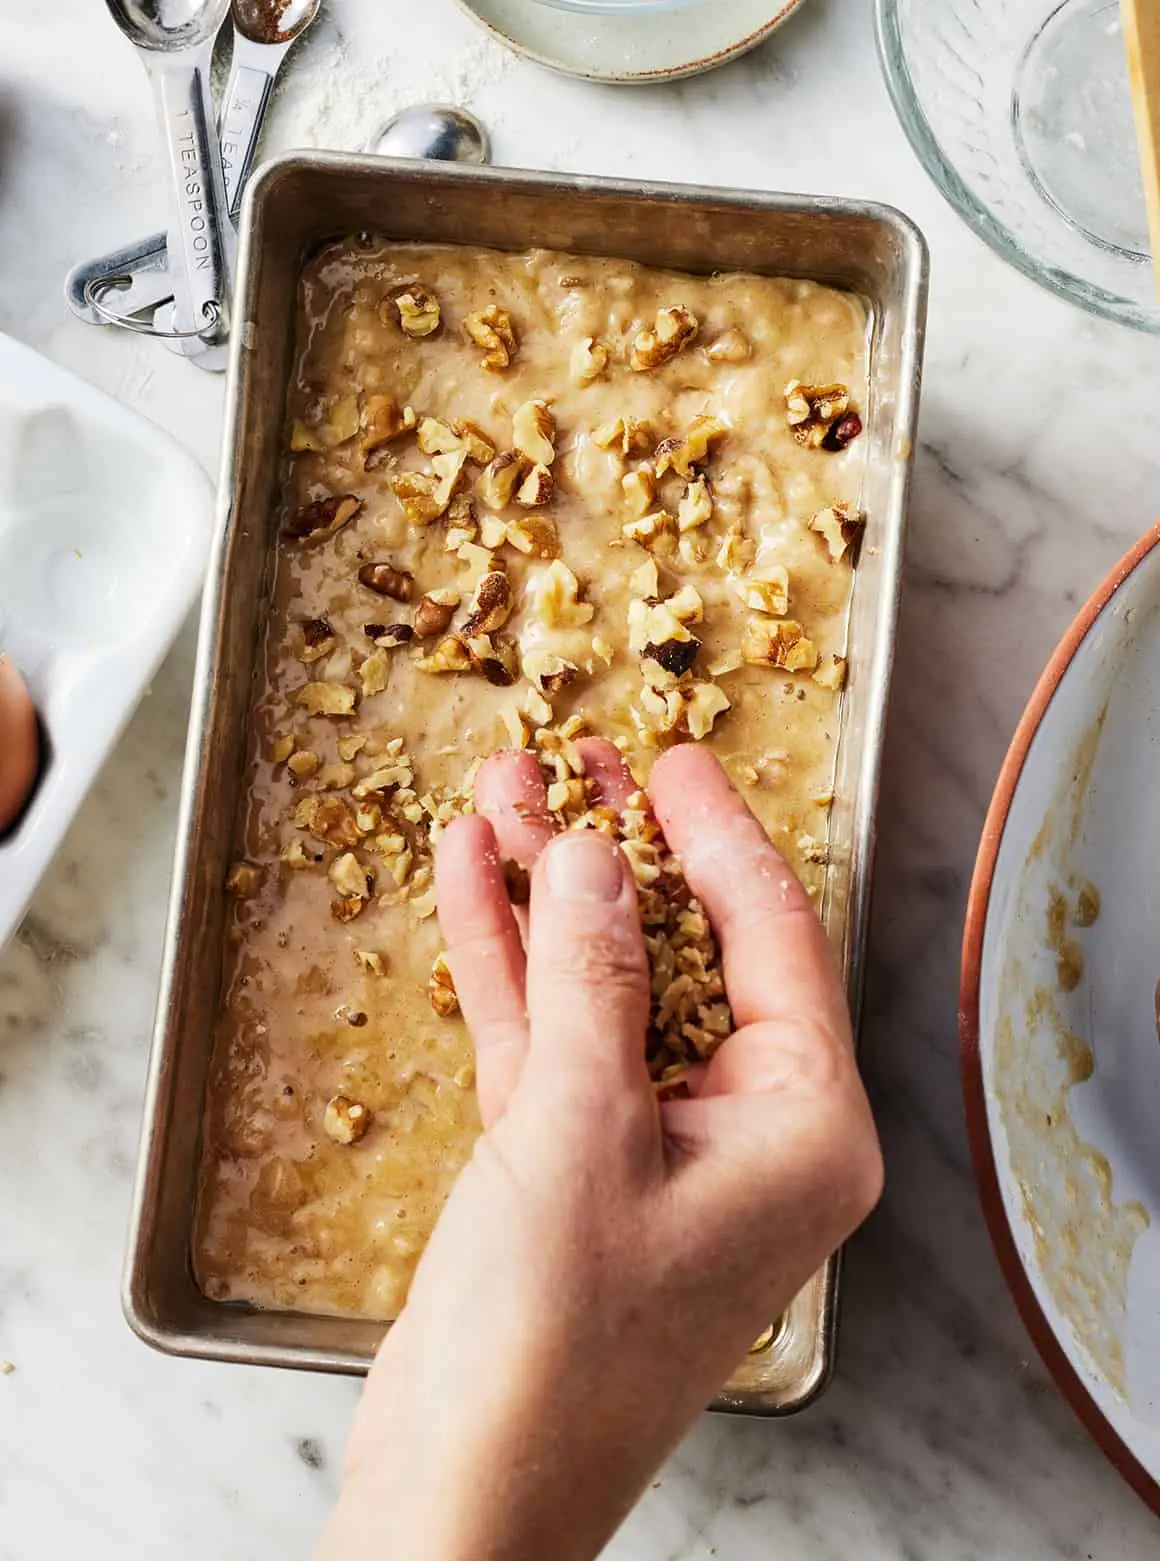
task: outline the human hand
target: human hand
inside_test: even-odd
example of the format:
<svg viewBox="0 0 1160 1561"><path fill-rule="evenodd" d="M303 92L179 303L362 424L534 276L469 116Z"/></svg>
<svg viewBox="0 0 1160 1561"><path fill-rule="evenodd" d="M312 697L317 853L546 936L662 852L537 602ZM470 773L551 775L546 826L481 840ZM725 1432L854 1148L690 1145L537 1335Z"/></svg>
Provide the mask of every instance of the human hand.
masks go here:
<svg viewBox="0 0 1160 1561"><path fill-rule="evenodd" d="M483 1133L441 1216L401 1318L386 1336L357 1415L343 1492L319 1560L379 1555L430 1561L587 1561L599 1552L652 1473L745 1354L746 1348L874 1206L883 1176L877 1139L854 1059L848 1014L824 933L806 894L709 753L689 745L672 749L655 764L648 788L659 820L720 940L736 1029L696 1079L693 1098L658 1101L643 1060L650 987L633 879L619 850L590 830L555 836L536 760L524 753L495 755L476 780L477 813L453 823L440 844L436 868L440 918L460 1002L474 1039ZM612 745L590 740L579 745L607 804L621 808L634 785ZM503 859L534 863L526 947L504 887Z"/></svg>

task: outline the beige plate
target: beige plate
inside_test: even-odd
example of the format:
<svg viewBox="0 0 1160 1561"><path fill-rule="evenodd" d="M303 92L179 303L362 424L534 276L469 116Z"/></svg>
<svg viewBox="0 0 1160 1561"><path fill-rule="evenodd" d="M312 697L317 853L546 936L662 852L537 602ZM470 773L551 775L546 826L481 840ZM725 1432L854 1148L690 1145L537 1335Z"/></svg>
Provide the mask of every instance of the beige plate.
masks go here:
<svg viewBox="0 0 1160 1561"><path fill-rule="evenodd" d="M458 0L462 7L512 50L551 69L573 76L609 83L634 84L671 80L710 70L750 50L767 37L801 5L804 0L698 0L673 13L652 13L636 16L592 16L555 8L541 0Z"/></svg>

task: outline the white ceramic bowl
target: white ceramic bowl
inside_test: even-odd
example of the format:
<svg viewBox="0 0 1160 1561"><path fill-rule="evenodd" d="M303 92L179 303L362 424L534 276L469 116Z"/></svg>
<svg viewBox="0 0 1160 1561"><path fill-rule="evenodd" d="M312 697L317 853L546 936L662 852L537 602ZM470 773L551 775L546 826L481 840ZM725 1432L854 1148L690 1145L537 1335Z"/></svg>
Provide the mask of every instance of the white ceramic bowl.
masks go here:
<svg viewBox="0 0 1160 1561"><path fill-rule="evenodd" d="M979 853L966 926L960 1018L964 1087L977 1179L996 1252L1024 1321L1065 1395L1105 1452L1154 1510L1160 1512L1160 800L1160 537L1159 527L1121 563L1081 613L1049 665L1017 731L993 798Z"/></svg>

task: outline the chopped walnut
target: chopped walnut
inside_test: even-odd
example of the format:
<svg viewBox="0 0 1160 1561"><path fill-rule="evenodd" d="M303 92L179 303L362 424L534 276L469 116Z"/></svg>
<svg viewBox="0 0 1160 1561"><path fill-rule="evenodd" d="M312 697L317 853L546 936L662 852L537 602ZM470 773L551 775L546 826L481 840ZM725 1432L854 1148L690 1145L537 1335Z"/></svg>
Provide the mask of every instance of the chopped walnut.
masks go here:
<svg viewBox="0 0 1160 1561"><path fill-rule="evenodd" d="M747 360L750 355L750 344L742 332L735 327L731 327L722 332L707 348L707 355L712 362L738 363Z"/></svg>
<svg viewBox="0 0 1160 1561"><path fill-rule="evenodd" d="M510 615L513 604L511 583L504 572L492 569L480 579L469 605L469 615L462 627L461 633L467 638L480 634L490 634L502 627Z"/></svg>
<svg viewBox="0 0 1160 1561"><path fill-rule="evenodd" d="M575 575L561 559L555 559L528 577L527 596L532 613L550 628L580 627L589 622L594 614L594 606L580 599L580 584Z"/></svg>
<svg viewBox="0 0 1160 1561"><path fill-rule="evenodd" d="M439 589L428 593L421 598L416 608L413 621L413 632L417 637L424 638L442 632L449 626L460 599L459 593L448 589Z"/></svg>
<svg viewBox="0 0 1160 1561"><path fill-rule="evenodd" d="M748 620L743 633L741 649L745 663L779 668L790 672L811 671L817 666L818 652L813 642L805 636L801 624L789 619L775 620L755 617Z"/></svg>
<svg viewBox="0 0 1160 1561"><path fill-rule="evenodd" d="M629 579L629 589L633 596L651 600L658 598L660 594L659 571L655 558L651 557L633 571Z"/></svg>
<svg viewBox="0 0 1160 1561"><path fill-rule="evenodd" d="M454 431L462 441L470 459L482 466L487 465L496 455L496 446L478 426L469 420L459 420L453 425Z"/></svg>
<svg viewBox="0 0 1160 1561"><path fill-rule="evenodd" d="M679 531L683 533L699 528L711 520L713 513L713 500L707 483L704 477L697 477L687 486L678 506L677 521Z"/></svg>
<svg viewBox="0 0 1160 1561"><path fill-rule="evenodd" d="M861 429L861 423L855 414L850 414L850 397L846 386L837 383L823 386L809 386L792 379L785 387L786 420L797 442L813 447L843 448ZM844 438L832 443L831 435L848 414L857 425L856 431L847 430Z"/></svg>
<svg viewBox="0 0 1160 1561"><path fill-rule="evenodd" d="M861 534L864 524L864 516L845 503L836 502L814 515L808 523L810 530L821 536L826 545L831 562L839 562L848 551L852 551Z"/></svg>
<svg viewBox="0 0 1160 1561"><path fill-rule="evenodd" d="M347 762L352 761L367 744L368 739L365 734L356 734L341 738L337 741L337 751L340 759Z"/></svg>
<svg viewBox="0 0 1160 1561"><path fill-rule="evenodd" d="M695 740L701 740L710 733L717 717L730 708L730 700L714 682L700 682L693 684L687 698L684 715L690 736Z"/></svg>
<svg viewBox="0 0 1160 1561"><path fill-rule="evenodd" d="M408 643L413 639L415 631L411 624L399 623L387 625L376 623L369 623L364 626L364 634L376 645L385 648L395 648L400 645Z"/></svg>
<svg viewBox="0 0 1160 1561"><path fill-rule="evenodd" d="M397 295L393 300L402 332L413 338L424 338L434 333L440 325L441 311L438 300L429 289L419 284L412 284L407 290ZM380 308L381 315L385 312Z"/></svg>
<svg viewBox="0 0 1160 1561"><path fill-rule="evenodd" d="M359 432L361 418L357 396L348 394L326 398L318 409L318 415L307 423L295 421L292 425L288 446L292 452L322 452L343 445Z"/></svg>
<svg viewBox="0 0 1160 1561"><path fill-rule="evenodd" d="M446 512L461 474L466 458L465 448L437 455L432 460L431 473L403 472L391 478L391 486L408 520L415 526L427 525Z"/></svg>
<svg viewBox="0 0 1160 1561"><path fill-rule="evenodd" d="M507 521L505 529L505 536L508 543L523 554L547 560L558 558L561 552L560 539L554 522L548 515L530 515Z"/></svg>
<svg viewBox="0 0 1160 1561"><path fill-rule="evenodd" d="M353 493L325 497L302 506L295 511L286 523L283 534L292 541L305 546L316 546L332 537L356 516L362 507L363 501Z"/></svg>
<svg viewBox="0 0 1160 1561"><path fill-rule="evenodd" d="M329 622L323 619L308 619L303 622L301 645L297 652L297 658L305 664L310 664L329 655L335 648L336 638Z"/></svg>
<svg viewBox="0 0 1160 1561"><path fill-rule="evenodd" d="M467 647L474 667L495 687L510 687L519 677L519 660L514 642L501 635L478 634L467 640Z"/></svg>
<svg viewBox="0 0 1160 1561"><path fill-rule="evenodd" d="M372 1114L367 1106L340 1094L330 1099L325 1108L323 1120L324 1130L334 1142L344 1145L352 1145L363 1138L372 1120Z"/></svg>
<svg viewBox="0 0 1160 1561"><path fill-rule="evenodd" d="M433 963L427 987L429 1000L432 1008L441 1017L451 1017L459 1011L459 1004L450 967L444 954L440 952Z"/></svg>
<svg viewBox="0 0 1160 1561"><path fill-rule="evenodd" d="M733 580L733 588L740 601L752 611L782 618L787 613L789 605L789 572L781 565L767 564Z"/></svg>
<svg viewBox="0 0 1160 1561"><path fill-rule="evenodd" d="M228 872L225 885L227 893L236 900L247 900L257 895L261 889L264 875L261 866L244 861L233 863Z"/></svg>
<svg viewBox="0 0 1160 1561"><path fill-rule="evenodd" d="M359 836L353 813L339 798L332 796L325 797L312 796L302 799L295 810L294 823L299 828L305 829L318 840L342 848L349 848L358 842Z"/></svg>
<svg viewBox="0 0 1160 1561"><path fill-rule="evenodd" d="M377 394L366 397L361 416L362 439L361 443L364 459L364 470L373 470L380 462L390 443L415 429L417 422L416 414L410 405L400 408L394 397L386 394Z"/></svg>
<svg viewBox="0 0 1160 1561"><path fill-rule="evenodd" d="M623 537L649 551L669 555L674 551L678 532L676 519L665 510L659 509L624 524L621 529Z"/></svg>
<svg viewBox="0 0 1160 1561"><path fill-rule="evenodd" d="M844 657L831 653L825 657L813 673L813 681L823 688L836 692L842 689L845 683L847 672L847 663Z"/></svg>
<svg viewBox="0 0 1160 1561"><path fill-rule="evenodd" d="M658 310L653 328L641 330L632 342L629 358L630 367L638 372L655 369L676 356L697 334L699 322L693 313L680 305Z"/></svg>
<svg viewBox="0 0 1160 1561"><path fill-rule="evenodd" d="M522 654L522 668L524 676L542 692L555 695L580 675L580 670L576 664L541 646L534 646Z"/></svg>
<svg viewBox="0 0 1160 1561"><path fill-rule="evenodd" d="M548 403L540 398L523 402L517 409L513 417L513 442L517 451L535 464L550 466L555 458L556 423Z"/></svg>
<svg viewBox="0 0 1160 1561"><path fill-rule="evenodd" d="M316 786L321 790L343 790L349 787L355 779L355 770L352 764L342 761L335 761L321 766L317 774Z"/></svg>
<svg viewBox="0 0 1160 1561"><path fill-rule="evenodd" d="M723 537L715 558L716 567L726 572L745 570L752 562L756 554L756 542L751 538L745 537L739 527L732 527Z"/></svg>
<svg viewBox="0 0 1160 1561"><path fill-rule="evenodd" d="M455 635L450 635L440 640L431 654L415 661L414 666L420 671L439 674L464 672L472 670L473 662L470 652L462 639Z"/></svg>
<svg viewBox="0 0 1160 1561"><path fill-rule="evenodd" d="M500 515L487 515L478 528L478 537L479 545L493 551L501 547L507 539L507 524ZM472 539L464 536L459 546Z"/></svg>
<svg viewBox="0 0 1160 1561"><path fill-rule="evenodd" d="M526 508L540 507L548 503L554 491L554 479L548 467L542 464L535 464L516 492L515 497L518 504Z"/></svg>
<svg viewBox="0 0 1160 1561"><path fill-rule="evenodd" d="M648 422L620 417L597 427L592 434L592 440L599 448L608 449L617 448L625 458L632 456L646 456L652 452L654 445L654 431Z"/></svg>
<svg viewBox="0 0 1160 1561"><path fill-rule="evenodd" d="M700 643L695 637L686 634L683 638L674 638L658 643L647 643L643 654L642 667L647 681L659 692L665 692L690 671L700 649ZM659 667L662 675L658 676L651 668Z"/></svg>
<svg viewBox="0 0 1160 1561"><path fill-rule="evenodd" d="M484 309L468 315L464 322L465 332L473 342L484 350L483 366L494 373L507 369L516 354L518 345L510 314L493 303Z"/></svg>
<svg viewBox="0 0 1160 1561"><path fill-rule="evenodd" d="M272 745L270 756L272 762L277 765L285 763L295 749L295 737L291 734L285 734L278 737Z"/></svg>
<svg viewBox="0 0 1160 1561"><path fill-rule="evenodd" d="M294 693L294 703L305 710L308 715L336 717L351 715L355 709L355 690L346 684L322 681L307 682Z"/></svg>
<svg viewBox="0 0 1160 1561"><path fill-rule="evenodd" d="M299 750L290 755L287 761L287 768L297 779L307 779L316 774L321 764L321 758L316 752L309 750Z"/></svg>
<svg viewBox="0 0 1160 1561"><path fill-rule="evenodd" d="M436 418L424 417L420 422L418 428L417 443L421 452L429 456L466 451L466 440L448 424Z"/></svg>
<svg viewBox="0 0 1160 1561"><path fill-rule="evenodd" d="M521 712L506 706L501 712L501 717L512 747L519 749L527 747L531 733L530 725Z"/></svg>
<svg viewBox="0 0 1160 1561"><path fill-rule="evenodd" d="M659 646L674 641L684 642L693 639L685 625L666 602L649 603L641 599L632 599L628 608L628 630L629 648L639 654L645 654L649 646Z"/></svg>
<svg viewBox="0 0 1160 1561"><path fill-rule="evenodd" d="M708 460L713 445L729 433L729 425L719 418L707 415L700 415L694 419L683 439L673 438L663 440L656 450L656 474L659 479L670 469L690 482L696 475L696 468Z"/></svg>
<svg viewBox="0 0 1160 1561"><path fill-rule="evenodd" d="M572 380L578 385L586 385L601 377L606 371L609 360L609 350L607 346L591 337L585 337L576 344L572 351L570 363Z"/></svg>
<svg viewBox="0 0 1160 1561"><path fill-rule="evenodd" d="M398 569L386 562L372 562L360 566L357 576L360 584L380 595L408 604L412 599L414 591L414 577L409 571Z"/></svg>
<svg viewBox="0 0 1160 1561"><path fill-rule="evenodd" d="M684 625L701 622L704 616L703 600L694 586L686 581L677 592L669 597L664 604L677 620Z"/></svg>
<svg viewBox="0 0 1160 1561"><path fill-rule="evenodd" d="M340 895L346 898L358 897L364 899L369 898L373 885L373 879L352 851L349 851L335 858L328 868L328 878Z"/></svg>
<svg viewBox="0 0 1160 1561"><path fill-rule="evenodd" d="M390 653L386 648L375 648L359 668L359 675L364 697L371 697L384 691L389 683Z"/></svg>
<svg viewBox="0 0 1160 1561"><path fill-rule="evenodd" d="M626 473L621 479L621 488L629 508L636 517L642 517L650 511L656 496L656 485L652 472L642 467Z"/></svg>
<svg viewBox="0 0 1160 1561"><path fill-rule="evenodd" d="M362 949L354 949L354 957L358 965L367 974L382 978L386 973L386 964L385 957L377 951Z"/></svg>
<svg viewBox="0 0 1160 1561"><path fill-rule="evenodd" d="M533 688L529 688L524 692L522 712L534 728L544 726L552 720L552 707L541 693Z"/></svg>
<svg viewBox="0 0 1160 1561"><path fill-rule="evenodd" d="M519 453L515 450L498 453L483 471L477 481L475 490L484 504L494 511L502 510L512 502L515 491L527 469L526 459Z"/></svg>

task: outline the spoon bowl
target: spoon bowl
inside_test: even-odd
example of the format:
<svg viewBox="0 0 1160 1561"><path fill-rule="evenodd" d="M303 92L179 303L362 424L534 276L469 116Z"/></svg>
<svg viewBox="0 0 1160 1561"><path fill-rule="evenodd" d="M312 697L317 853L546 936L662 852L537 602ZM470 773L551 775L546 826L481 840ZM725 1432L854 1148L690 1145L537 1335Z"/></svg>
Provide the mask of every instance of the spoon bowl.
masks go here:
<svg viewBox="0 0 1160 1561"><path fill-rule="evenodd" d="M138 48L154 53L170 53L196 47L214 38L229 10L230 0L106 0L107 7L123 34Z"/></svg>

